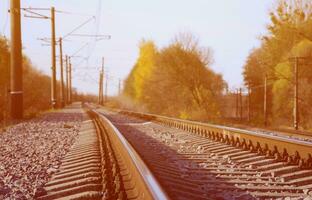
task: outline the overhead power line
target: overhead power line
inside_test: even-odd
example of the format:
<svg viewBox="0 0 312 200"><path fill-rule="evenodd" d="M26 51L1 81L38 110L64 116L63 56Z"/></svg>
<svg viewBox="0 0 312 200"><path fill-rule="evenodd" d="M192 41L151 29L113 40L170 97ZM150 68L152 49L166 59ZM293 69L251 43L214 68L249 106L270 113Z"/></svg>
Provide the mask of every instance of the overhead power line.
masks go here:
<svg viewBox="0 0 312 200"><path fill-rule="evenodd" d="M95 19L95 17L93 16L78 26L68 33L63 36L63 38L65 38L69 36L74 33L74 32L78 30L87 24L91 21Z"/></svg>

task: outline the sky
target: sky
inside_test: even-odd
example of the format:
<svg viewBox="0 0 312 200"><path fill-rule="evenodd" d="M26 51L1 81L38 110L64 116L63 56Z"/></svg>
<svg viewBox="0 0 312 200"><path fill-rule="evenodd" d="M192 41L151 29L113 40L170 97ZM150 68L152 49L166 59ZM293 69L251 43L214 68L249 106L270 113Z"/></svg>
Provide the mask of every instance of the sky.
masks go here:
<svg viewBox="0 0 312 200"><path fill-rule="evenodd" d="M215 71L222 74L224 79L228 84L230 88L235 88L243 85L242 68L251 49L260 46L259 36L266 33L266 26L269 22L269 11L274 5L276 0L161 0L58 0L21 0L21 7L46 8L54 6L57 11L56 16L56 37L63 37L82 24L90 19L88 23L77 30L75 34L108 35L112 38L98 41L94 38L71 36L66 37L63 44L64 54L75 55L72 60L73 66L73 86L82 92L97 94L98 88L99 70L103 56L106 74L108 75L108 95L117 95L119 80L124 80L134 65L139 53L138 44L143 39L152 39L159 48L167 46L176 35L182 32L192 33L198 38L201 46L210 47L213 52L214 64L210 67ZM22 31L23 53L29 57L34 65L44 73L51 74L50 68L51 64L51 48L39 38L51 38L50 20L29 18L22 16ZM7 12L9 5L9 0L0 0L0 34L9 38L10 24L9 16ZM49 16L49 11L41 10L36 12ZM59 64L57 69L59 73ZM57 47L57 55L59 51Z"/></svg>

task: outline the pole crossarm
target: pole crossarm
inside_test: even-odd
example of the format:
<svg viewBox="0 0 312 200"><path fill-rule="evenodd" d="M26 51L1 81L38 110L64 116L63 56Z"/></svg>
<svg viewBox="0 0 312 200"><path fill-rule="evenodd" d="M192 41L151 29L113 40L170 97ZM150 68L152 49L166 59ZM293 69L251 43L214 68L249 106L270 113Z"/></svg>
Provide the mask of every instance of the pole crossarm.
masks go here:
<svg viewBox="0 0 312 200"><path fill-rule="evenodd" d="M47 37L43 38L38 38L36 39L44 42L44 43L40 45L44 46L51 46L50 42L51 44L51 38L45 38ZM58 45L60 44L59 39L60 41L61 37L57 38L56 39L55 44ZM62 38L63 43L65 41L69 41L67 40L63 40Z"/></svg>
<svg viewBox="0 0 312 200"><path fill-rule="evenodd" d="M24 17L29 18L42 19L49 19L51 18L38 16L24 15Z"/></svg>
<svg viewBox="0 0 312 200"><path fill-rule="evenodd" d="M38 38L36 39L47 43L51 43L51 38Z"/></svg>
<svg viewBox="0 0 312 200"><path fill-rule="evenodd" d="M31 18L46 19L51 19L51 17L46 16L42 14L32 11L32 9L30 8L22 8L22 10L31 14L34 14L32 15L26 15L25 13L24 17Z"/></svg>
<svg viewBox="0 0 312 200"><path fill-rule="evenodd" d="M50 11L50 8L41 8L27 7L23 7L20 9L25 10L39 10L46 11Z"/></svg>

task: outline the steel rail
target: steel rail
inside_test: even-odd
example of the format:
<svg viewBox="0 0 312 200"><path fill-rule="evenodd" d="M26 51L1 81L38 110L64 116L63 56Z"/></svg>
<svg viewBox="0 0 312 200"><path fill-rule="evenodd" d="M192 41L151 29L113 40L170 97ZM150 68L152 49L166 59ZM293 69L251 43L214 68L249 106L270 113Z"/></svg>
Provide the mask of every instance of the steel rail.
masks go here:
<svg viewBox="0 0 312 200"><path fill-rule="evenodd" d="M104 116L98 111L92 110L92 112L96 114L99 118L109 136L114 149L114 151L118 152L126 166L128 171L131 175L131 180L134 184L134 186L131 184L130 190L126 190L127 196L131 196L131 199L147 199L165 200L169 199L168 195L167 195L158 182L152 173L138 154L131 145L113 124Z"/></svg>
<svg viewBox="0 0 312 200"><path fill-rule="evenodd" d="M312 166L312 142L310 142L279 136L266 134L253 131L212 124L179 119L152 114L121 110L114 110L120 113L154 121L173 127L185 130L217 141L221 141L234 146L240 147L246 150L249 150L273 157L280 160L283 160L291 164L296 164L300 166Z"/></svg>

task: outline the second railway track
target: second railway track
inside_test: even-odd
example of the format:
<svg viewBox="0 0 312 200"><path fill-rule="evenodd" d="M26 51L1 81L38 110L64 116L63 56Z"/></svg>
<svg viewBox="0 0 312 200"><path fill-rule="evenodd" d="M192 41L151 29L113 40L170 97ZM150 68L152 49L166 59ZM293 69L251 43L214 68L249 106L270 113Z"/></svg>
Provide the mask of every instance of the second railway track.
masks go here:
<svg viewBox="0 0 312 200"><path fill-rule="evenodd" d="M264 147L261 151L251 147L247 140L246 149L244 146L219 139L220 136L209 137L205 135L196 134L196 128L187 128L181 124L180 129L178 124L174 120L160 123L154 117L142 114L125 112L120 113L107 111L101 111L114 124L133 146L142 157L168 194L173 199L283 199L287 198L294 199L310 199L312 195L312 170L309 158L312 149L312 145L303 147L311 151L300 151L307 154L307 158L301 162L296 160L296 155L287 154L288 158L283 154L278 154L272 150L264 150L269 147ZM170 126L164 126L165 123ZM295 148L293 152L297 152Z"/></svg>

